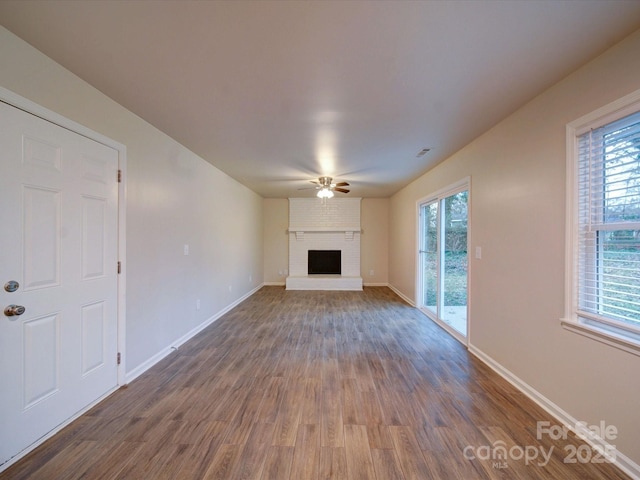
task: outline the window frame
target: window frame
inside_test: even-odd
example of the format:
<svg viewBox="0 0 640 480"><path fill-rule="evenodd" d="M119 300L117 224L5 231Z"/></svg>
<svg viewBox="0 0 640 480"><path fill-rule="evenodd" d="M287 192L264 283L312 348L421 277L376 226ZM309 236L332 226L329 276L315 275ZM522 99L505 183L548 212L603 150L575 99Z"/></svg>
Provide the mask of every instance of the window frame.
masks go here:
<svg viewBox="0 0 640 480"><path fill-rule="evenodd" d="M640 329L626 326L618 326L614 320L603 321L595 317L591 318L578 314L578 255L580 250L578 217L579 213L578 137L590 130L604 126L629 115L640 112L640 89L569 123L566 127L566 241L565 264L565 310L564 317L560 319L562 327L571 332L579 334L630 353L640 356Z"/></svg>

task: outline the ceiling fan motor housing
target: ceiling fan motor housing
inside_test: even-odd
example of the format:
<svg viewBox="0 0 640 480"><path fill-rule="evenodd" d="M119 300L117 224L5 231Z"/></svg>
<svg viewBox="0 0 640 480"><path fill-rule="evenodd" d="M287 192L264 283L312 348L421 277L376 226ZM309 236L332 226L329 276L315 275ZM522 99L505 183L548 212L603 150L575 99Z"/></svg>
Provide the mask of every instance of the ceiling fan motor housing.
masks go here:
<svg viewBox="0 0 640 480"><path fill-rule="evenodd" d="M326 176L319 177L317 182L312 180L311 183L317 185L315 190L325 191L329 191L333 192L334 190L343 193L349 193L350 190L345 189L339 187L349 186L349 183L346 182L332 183L332 177Z"/></svg>
<svg viewBox="0 0 640 480"><path fill-rule="evenodd" d="M319 179L320 184L325 187L331 187L332 177L324 176L320 176Z"/></svg>

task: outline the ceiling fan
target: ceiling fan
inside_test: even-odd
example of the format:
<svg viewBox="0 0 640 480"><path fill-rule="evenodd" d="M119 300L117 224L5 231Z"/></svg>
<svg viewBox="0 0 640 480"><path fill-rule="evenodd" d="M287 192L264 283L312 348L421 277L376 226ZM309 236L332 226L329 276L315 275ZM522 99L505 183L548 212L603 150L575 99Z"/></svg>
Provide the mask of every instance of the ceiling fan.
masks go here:
<svg viewBox="0 0 640 480"><path fill-rule="evenodd" d="M318 191L317 196L320 198L332 198L334 195L334 191L340 192L345 194L350 192L350 190L341 187L349 186L349 183L346 182L332 183L332 177L324 176L318 177L318 181L311 181L311 183L315 184L315 187L307 187L299 189L300 190L314 188Z"/></svg>

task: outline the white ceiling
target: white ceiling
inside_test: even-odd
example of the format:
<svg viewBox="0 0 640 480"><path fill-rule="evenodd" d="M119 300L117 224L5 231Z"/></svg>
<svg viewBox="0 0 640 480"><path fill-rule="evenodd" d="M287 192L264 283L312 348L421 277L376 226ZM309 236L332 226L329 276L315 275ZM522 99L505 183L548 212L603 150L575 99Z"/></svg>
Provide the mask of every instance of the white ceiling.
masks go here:
<svg viewBox="0 0 640 480"><path fill-rule="evenodd" d="M599 0L563 1L267 1L0 1L0 23L62 65L265 198L313 195L314 191L297 191L321 174L351 183L352 196L373 197L389 196L496 124L518 107L640 27L640 1ZM415 156L425 146L432 150L420 159Z"/></svg>

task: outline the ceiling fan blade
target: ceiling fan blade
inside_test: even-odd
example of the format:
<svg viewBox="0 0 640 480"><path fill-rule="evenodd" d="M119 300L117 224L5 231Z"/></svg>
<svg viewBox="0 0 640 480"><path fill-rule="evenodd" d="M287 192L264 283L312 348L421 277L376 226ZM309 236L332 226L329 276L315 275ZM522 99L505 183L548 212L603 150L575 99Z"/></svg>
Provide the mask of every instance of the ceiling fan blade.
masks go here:
<svg viewBox="0 0 640 480"><path fill-rule="evenodd" d="M337 187L332 190L337 191L343 193L349 193L350 191L350 190Z"/></svg>
<svg viewBox="0 0 640 480"><path fill-rule="evenodd" d="M345 182L338 182L340 183L336 183L335 186L338 187L349 186L349 183Z"/></svg>
<svg viewBox="0 0 640 480"><path fill-rule="evenodd" d="M320 182L316 181L312 181L314 180L311 181L309 182L317 185L322 185Z"/></svg>
<svg viewBox="0 0 640 480"><path fill-rule="evenodd" d="M313 189L317 190L320 188L316 186L316 187L311 186L309 187L304 187L296 189L298 190L309 190Z"/></svg>

